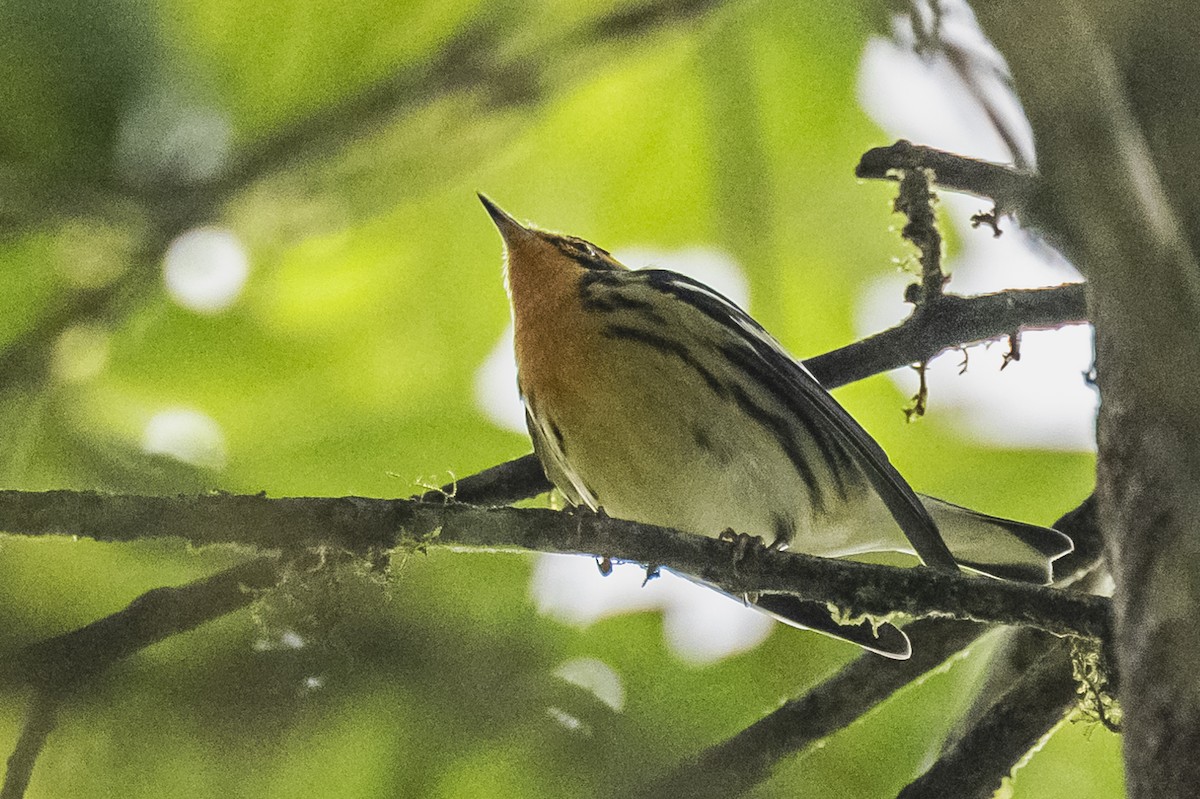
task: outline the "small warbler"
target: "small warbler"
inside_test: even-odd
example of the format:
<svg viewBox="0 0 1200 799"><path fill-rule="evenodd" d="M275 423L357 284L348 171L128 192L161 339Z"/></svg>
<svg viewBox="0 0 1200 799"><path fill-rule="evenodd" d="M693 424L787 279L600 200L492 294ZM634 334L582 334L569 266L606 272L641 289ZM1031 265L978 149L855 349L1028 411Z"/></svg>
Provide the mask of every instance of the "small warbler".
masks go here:
<svg viewBox="0 0 1200 799"><path fill-rule="evenodd" d="M1051 580L1051 562L1072 550L1071 540L1057 531L989 516L915 493L892 466L883 451L802 365L745 312L713 289L675 272L655 269L630 270L590 242L525 226L480 194L505 243L505 280L512 307L519 388L533 445L547 476L570 503L621 518L711 536L740 534L770 539L774 546L831 558L877 551L915 552L930 567L952 570L960 565L991 576L1045 584ZM756 606L786 622L847 640L891 658L907 658L912 648L903 632L891 624L838 624L825 604L769 593L752 599Z"/></svg>

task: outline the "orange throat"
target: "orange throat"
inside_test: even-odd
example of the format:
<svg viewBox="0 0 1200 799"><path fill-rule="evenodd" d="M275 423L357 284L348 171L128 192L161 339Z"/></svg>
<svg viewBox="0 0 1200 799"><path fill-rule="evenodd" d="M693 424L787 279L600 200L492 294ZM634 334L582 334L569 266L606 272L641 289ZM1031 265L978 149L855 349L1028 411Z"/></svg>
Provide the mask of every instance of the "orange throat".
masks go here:
<svg viewBox="0 0 1200 799"><path fill-rule="evenodd" d="M527 401L536 402L538 407L554 406L571 399L580 388L579 378L587 374L588 340L598 333L597 321L583 309L579 290L584 268L560 257L541 241L523 242L508 253L506 279L513 311L515 353L521 390Z"/></svg>

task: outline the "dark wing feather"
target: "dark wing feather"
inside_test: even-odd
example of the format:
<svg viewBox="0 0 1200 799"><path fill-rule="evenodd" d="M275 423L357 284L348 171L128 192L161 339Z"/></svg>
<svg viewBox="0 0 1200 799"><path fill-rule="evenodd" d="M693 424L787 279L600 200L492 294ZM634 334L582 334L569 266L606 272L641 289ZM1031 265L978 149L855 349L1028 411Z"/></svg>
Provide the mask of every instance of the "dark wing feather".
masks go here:
<svg viewBox="0 0 1200 799"><path fill-rule="evenodd" d="M770 371L782 390L778 395L798 417L818 420L846 446L924 563L931 567L946 571L957 571L957 564L938 531L937 526L912 489L892 465L884 452L863 428L833 398L801 363L788 354L759 324L732 302L714 290L683 275L665 270L641 270L628 274L640 276L652 287L681 299L718 323L733 330L747 344L749 356L758 358Z"/></svg>
<svg viewBox="0 0 1200 799"><path fill-rule="evenodd" d="M841 624L833 619L830 609L825 603L800 599L794 596L778 594L766 594L759 597L752 604L778 619L790 625L812 630L832 637L850 642L870 651L897 660L909 659L912 651L910 640L902 630L887 621L877 625L865 620L852 624Z"/></svg>

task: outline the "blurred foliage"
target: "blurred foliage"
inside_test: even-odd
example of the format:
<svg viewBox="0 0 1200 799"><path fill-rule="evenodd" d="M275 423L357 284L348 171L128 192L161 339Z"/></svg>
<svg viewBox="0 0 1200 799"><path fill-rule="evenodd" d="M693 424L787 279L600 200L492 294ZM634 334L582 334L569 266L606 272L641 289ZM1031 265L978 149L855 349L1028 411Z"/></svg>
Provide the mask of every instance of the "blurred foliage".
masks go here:
<svg viewBox="0 0 1200 799"><path fill-rule="evenodd" d="M728 253L747 271L755 314L800 356L818 353L853 339L852 304L861 285L905 251L889 227L888 187L857 184L851 173L860 151L883 140L855 102L856 63L872 27L850 7L830 1L687 2L599 10L589 3L347 2L296 0L173 2L10 0L0 5L0 312L0 470L5 488L135 491L399 496L528 452L526 438L493 426L476 406L474 376L507 324L498 237L473 195L482 188L520 217L586 236L611 249L709 247ZM656 614L616 617L580 631L538 615L528 598L529 557L432 552L407 558L386 583L359 568L331 566L242 612L148 649L71 700L35 772L29 796L596 796L638 771L649 775L741 728L858 653L826 639L781 629L757 650L703 668L682 664L666 649ZM206 575L244 556L233 549L194 551L170 541L127 546L7 538L0 542L0 646L5 653L119 609L144 590ZM904 396L877 378L840 394L919 488L1028 519L1051 520L1091 490L1090 457L982 448L932 415L915 427L900 424ZM908 691L823 748L785 765L756 796L888 796L909 780L962 706L976 671L960 666ZM233 230L250 254L250 280L236 303L222 313L200 314L177 305L162 288L162 253L178 234L205 225ZM1015 780L1022 797L1119 794L1117 742L1105 730L1069 724ZM173 407L198 411L216 422L222 456L202 466L146 450L142 437L154 414ZM601 659L624 681L626 704L617 712L553 675L560 663L579 656ZM19 685L2 686L0 741L14 741L27 695Z"/></svg>

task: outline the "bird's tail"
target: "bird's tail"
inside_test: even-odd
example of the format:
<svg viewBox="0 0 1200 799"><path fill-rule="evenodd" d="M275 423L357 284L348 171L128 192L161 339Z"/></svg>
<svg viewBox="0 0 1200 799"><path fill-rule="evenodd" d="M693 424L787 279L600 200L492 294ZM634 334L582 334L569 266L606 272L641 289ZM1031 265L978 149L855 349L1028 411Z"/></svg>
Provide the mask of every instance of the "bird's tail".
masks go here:
<svg viewBox="0 0 1200 799"><path fill-rule="evenodd" d="M997 578L1046 585L1052 582L1052 561L1074 550L1072 540L1061 532L1047 528L990 516L921 494L921 500L930 513L950 551L963 567Z"/></svg>
<svg viewBox="0 0 1200 799"><path fill-rule="evenodd" d="M810 630L853 643L865 649L892 659L900 660L909 659L912 651L910 640L902 630L889 622L865 620L849 623L843 623L833 617L829 605L823 602L804 600L794 596L778 594L764 594L753 600L753 605L779 620L792 626Z"/></svg>

